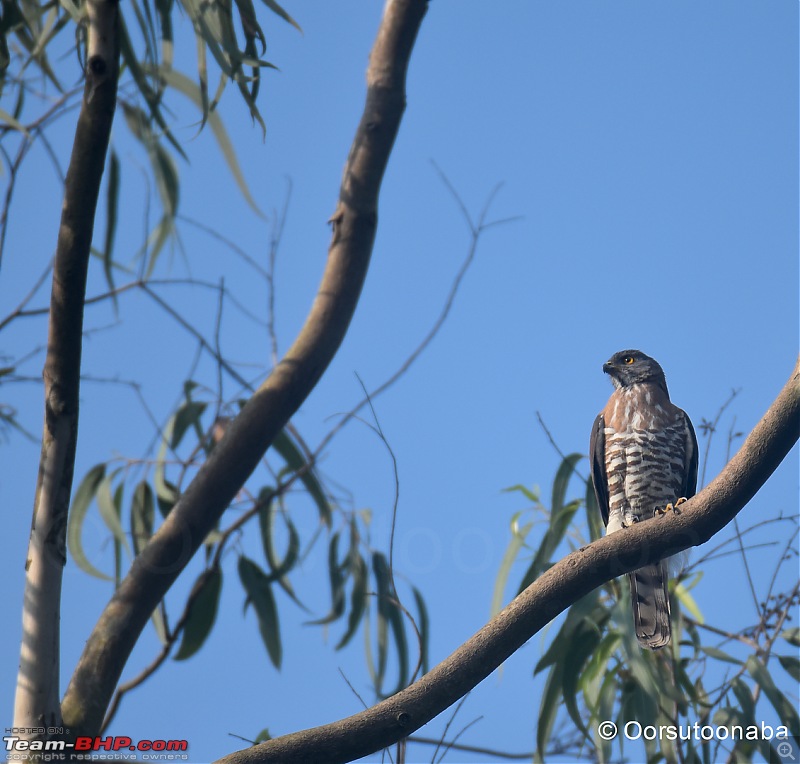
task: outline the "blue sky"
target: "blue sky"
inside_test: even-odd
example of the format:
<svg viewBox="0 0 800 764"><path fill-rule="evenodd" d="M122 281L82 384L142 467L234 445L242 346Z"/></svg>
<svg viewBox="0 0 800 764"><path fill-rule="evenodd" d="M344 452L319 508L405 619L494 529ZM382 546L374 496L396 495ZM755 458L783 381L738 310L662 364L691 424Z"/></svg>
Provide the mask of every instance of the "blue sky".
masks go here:
<svg viewBox="0 0 800 764"><path fill-rule="evenodd" d="M424 592L432 617L431 662L438 662L485 623L511 516L526 505L502 489L520 483L548 488L559 460L537 422L538 411L564 451L587 451L590 425L612 389L600 366L615 350L638 347L662 362L673 398L696 422L713 417L733 387L740 390L721 426L749 432L786 381L798 347L798 12L796 2L485 2L432 2L411 60L407 110L383 185L373 262L355 318L339 355L293 421L312 446L362 397L357 375L372 389L389 377L421 341L439 313L470 243L469 232L432 163L441 168L475 217L499 182L488 219L520 218L485 231L443 331L400 382L374 402L379 421L397 459L400 481L395 560L397 569ZM344 2L286 5L304 32L266 17L267 56L281 71L265 73L260 105L268 128L265 141L230 87L220 107L254 198L270 218L283 206L289 179L293 189L277 267L276 325L282 350L302 324L323 270L341 172L363 103L366 64L382 4ZM285 656L280 674L268 663L252 612L242 617L243 595L230 554L218 624L202 652L186 663L171 663L125 701L111 732L138 738L187 738L194 761L210 761L243 745L228 733L250 737L266 726L275 735L337 719L361 708L339 671L369 700L369 685L359 638L345 653L332 650L341 632L301 626L308 616L281 600ZM197 346L140 294L120 300L119 323L110 304L87 309L86 374L140 380L144 397L162 421L175 404ZM173 98L175 130L191 161L179 163L182 213L220 231L264 263L271 226L252 213L232 180L209 130L197 135L197 113L177 95ZM61 201L53 167L40 147L29 156L18 183L0 281L0 315L12 311L53 253ZM452 729L478 718L461 742L525 751L533 749L540 685L530 678L543 641L538 635L470 696ZM11 719L24 562L39 448L15 437L5 444L0 477L6 514L6 551L0 562L9 625L0 636L3 718ZM351 506L372 510L372 543L387 549L394 489L391 461L379 440L363 425L351 424L332 442L321 467L324 476L349 491ZM76 477L101 460L141 456L154 434L130 388L86 381L82 390L82 417ZM157 275L219 280L263 319L267 286L223 245L184 224L180 232L186 254L164 252ZM694 593L707 621L734 630L753 620L742 559L733 555L711 565ZM110 590L68 564L65 578L62 672L65 683ZM112 141L123 162L124 214L115 242L117 258L128 262L143 241L144 156L118 115ZM222 324L223 351L256 380L270 362L265 328L228 309ZM742 527L797 510L797 449L738 518ZM209 337L214 332L215 296L175 287L162 293ZM33 434L41 428L41 389L33 383L4 387L3 397ZM46 340L43 320L16 321L2 333L1 352L15 359ZM111 569L107 536L96 514L87 521L84 543L95 564ZM311 558L297 585L311 603L325 609L324 575ZM150 632L138 644L123 679L137 674L158 651ZM772 546L749 553L757 583L766 584L777 552ZM194 45L184 25L175 66L194 76ZM56 151L68 152L73 116L50 136ZM725 463L724 432L712 448L708 479ZM34 379L41 373L41 352L18 370ZM312 509L298 499L297 522L313 527ZM104 290L102 268L94 262L89 293ZM195 376L214 386L213 366L203 361ZM176 587L185 596L200 568L196 564ZM432 751L419 747L409 760L428 761ZM253 538L242 545L254 557L259 549ZM446 718L423 733L439 735ZM447 761L481 761L451 754Z"/></svg>

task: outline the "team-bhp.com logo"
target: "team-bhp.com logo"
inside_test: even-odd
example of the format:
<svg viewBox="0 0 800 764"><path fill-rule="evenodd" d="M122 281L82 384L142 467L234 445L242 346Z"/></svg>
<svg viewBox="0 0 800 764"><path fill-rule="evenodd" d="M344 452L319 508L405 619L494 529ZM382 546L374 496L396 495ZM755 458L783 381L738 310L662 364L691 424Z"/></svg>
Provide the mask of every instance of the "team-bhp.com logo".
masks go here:
<svg viewBox="0 0 800 764"><path fill-rule="evenodd" d="M46 740L30 740L14 735L5 735L3 738L5 751L9 753L8 760L28 758L30 754L50 760L59 760L63 754L75 752L88 754L102 752L119 754L125 752L143 753L142 757L134 756L124 758L139 758L146 760L163 760L167 758L174 760L185 760L186 757L173 754L188 751L188 742L184 740L141 740L134 742L132 738L125 736L94 737L88 736L79 736L72 741L54 739ZM110 758L122 758L118 755Z"/></svg>

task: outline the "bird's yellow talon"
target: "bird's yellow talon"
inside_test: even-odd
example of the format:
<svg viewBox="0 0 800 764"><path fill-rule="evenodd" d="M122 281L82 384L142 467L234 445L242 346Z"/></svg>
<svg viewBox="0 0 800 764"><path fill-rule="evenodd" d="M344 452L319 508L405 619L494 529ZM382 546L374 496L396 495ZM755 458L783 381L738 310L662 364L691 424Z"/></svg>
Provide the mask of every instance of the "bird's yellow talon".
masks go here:
<svg viewBox="0 0 800 764"><path fill-rule="evenodd" d="M664 511L671 511L675 514L679 514L681 513L678 507L683 504L688 500L684 497L682 497L677 499L673 506L672 502L668 504Z"/></svg>

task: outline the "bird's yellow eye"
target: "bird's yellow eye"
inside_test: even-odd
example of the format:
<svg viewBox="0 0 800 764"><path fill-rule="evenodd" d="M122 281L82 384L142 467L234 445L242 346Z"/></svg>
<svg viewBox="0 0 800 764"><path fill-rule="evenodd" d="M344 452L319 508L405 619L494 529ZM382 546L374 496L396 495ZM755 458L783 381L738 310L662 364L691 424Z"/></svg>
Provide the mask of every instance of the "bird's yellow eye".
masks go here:
<svg viewBox="0 0 800 764"><path fill-rule="evenodd" d="M631 356L625 356L623 359L623 363L627 365L629 365L633 364L635 359Z"/></svg>

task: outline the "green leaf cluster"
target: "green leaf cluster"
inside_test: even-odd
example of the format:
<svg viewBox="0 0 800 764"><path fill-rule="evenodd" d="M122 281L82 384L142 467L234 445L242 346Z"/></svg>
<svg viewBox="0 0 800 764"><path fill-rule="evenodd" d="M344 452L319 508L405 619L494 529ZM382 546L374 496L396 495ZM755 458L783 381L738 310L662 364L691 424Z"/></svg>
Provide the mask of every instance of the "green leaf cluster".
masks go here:
<svg viewBox="0 0 800 764"><path fill-rule="evenodd" d="M254 616L269 660L279 670L283 657L281 609L288 601L306 612L311 612L296 589L295 576L304 558L313 553L322 533L327 534L327 572L330 585L330 607L325 614L306 623L329 628L343 622L334 649L347 647L363 625L367 660L376 696L384 696L388 673L397 671L390 694L407 685L419 671L427 671L428 615L421 592L410 584L414 615L401 603L387 555L371 546L368 535L370 515L367 511L346 512L336 505L314 466L314 458L293 430L286 428L275 440L267 458L281 464L271 464L267 472L270 483L259 488L255 497L238 500L234 519L224 514L219 526L208 535L203 548L205 563L171 628L165 602L153 613L153 625L163 645L181 662L197 654L209 638L216 622L225 571L225 550L234 550L239 581L244 593L244 616ZM97 464L86 473L75 492L68 527L69 550L77 565L88 574L119 584L129 560L140 554L154 533L180 500L184 485L224 434L230 420L218 413L195 383L189 380L183 386L183 397L165 425L155 459L136 462ZM113 575L101 570L84 548L83 533L91 509L95 506L112 538L114 554ZM300 495L316 509L320 530L305 539L293 517ZM249 522L260 545L261 555L245 554L243 536ZM251 479L258 483L260 472Z"/></svg>
<svg viewBox="0 0 800 764"><path fill-rule="evenodd" d="M180 244L176 228L180 198L180 179L175 157L188 158L172 130L170 98L174 92L189 100L199 111L199 129L208 124L233 178L252 211L264 217L251 194L230 137L216 108L229 83L234 82L254 122L266 133L266 126L257 102L263 69L277 69L266 59L268 23L277 18L302 31L286 10L273 0L178 0L132 0L118 4L121 67L118 102L128 130L145 151L162 212L135 258L143 260L142 275L149 278L166 243ZM51 61L72 60L84 65L87 21L86 0L65 0L48 4L35 0L4 0L0 14L0 91L5 107L0 109L0 135L15 133L19 136L19 160L33 143L80 98L81 88L72 87L79 72L62 65L51 67ZM114 292L114 269L131 270L112 258L120 207L121 169L118 153L111 145L105 198L106 228L102 251L94 247L93 254L102 260L107 284ZM198 64L194 78L173 68L175 45L192 37ZM209 97L209 54L219 75L213 97ZM58 99L38 85L40 79L57 92ZM176 33L181 22L189 22L185 34ZM12 173L11 152L4 155ZM41 77L30 76L35 69Z"/></svg>

